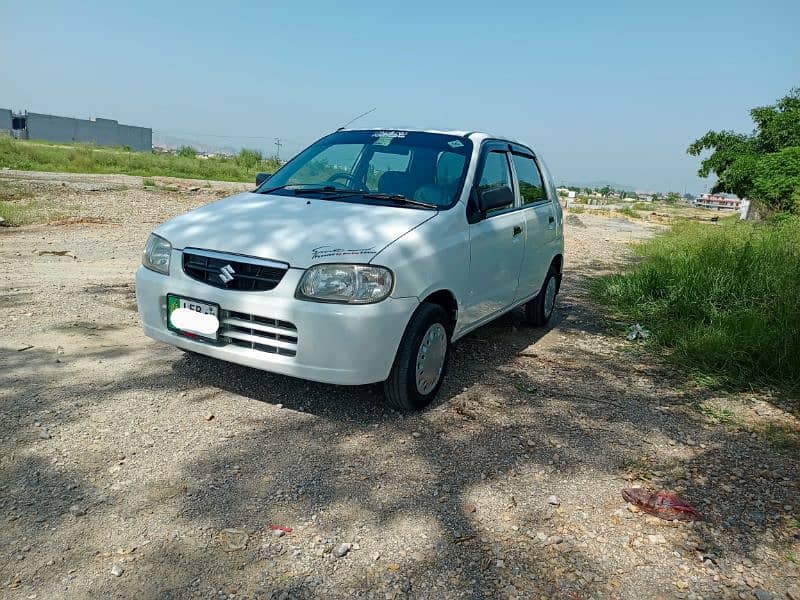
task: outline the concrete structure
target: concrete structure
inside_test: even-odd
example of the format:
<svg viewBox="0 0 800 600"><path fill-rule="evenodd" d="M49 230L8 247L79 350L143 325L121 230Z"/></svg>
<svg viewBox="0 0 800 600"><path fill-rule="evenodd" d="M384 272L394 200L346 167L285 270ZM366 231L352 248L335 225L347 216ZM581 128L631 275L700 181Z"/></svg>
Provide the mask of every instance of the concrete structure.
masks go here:
<svg viewBox="0 0 800 600"><path fill-rule="evenodd" d="M0 135L11 135L12 127L12 112L8 109L0 109Z"/></svg>
<svg viewBox="0 0 800 600"><path fill-rule="evenodd" d="M32 139L59 142L76 142L91 143L103 146L129 147L137 151L152 151L152 129L121 124L115 120L99 118L85 120L37 113L12 113L6 109L0 109L0 129L1 131L5 113L10 114L12 135L20 139Z"/></svg>

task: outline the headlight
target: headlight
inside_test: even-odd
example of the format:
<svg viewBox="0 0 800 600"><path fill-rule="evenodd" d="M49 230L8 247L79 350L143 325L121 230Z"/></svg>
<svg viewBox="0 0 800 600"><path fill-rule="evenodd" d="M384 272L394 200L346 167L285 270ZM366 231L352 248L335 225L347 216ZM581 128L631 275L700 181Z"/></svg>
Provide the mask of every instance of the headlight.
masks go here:
<svg viewBox="0 0 800 600"><path fill-rule="evenodd" d="M379 302L387 297L391 293L393 284L393 276L390 270L383 267L367 265L332 264L322 264L310 268L305 272L299 283L296 294L298 298L326 302L354 304L363 304Z"/></svg>
<svg viewBox="0 0 800 600"><path fill-rule="evenodd" d="M170 242L154 234L150 234L145 247L142 258L142 264L147 268L163 274L169 274L169 267L172 248Z"/></svg>

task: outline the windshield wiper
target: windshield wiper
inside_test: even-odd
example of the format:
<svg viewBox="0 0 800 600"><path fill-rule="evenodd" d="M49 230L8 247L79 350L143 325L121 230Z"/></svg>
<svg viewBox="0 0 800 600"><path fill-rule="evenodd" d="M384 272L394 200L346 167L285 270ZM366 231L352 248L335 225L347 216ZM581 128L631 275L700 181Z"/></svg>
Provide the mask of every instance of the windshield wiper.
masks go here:
<svg viewBox="0 0 800 600"><path fill-rule="evenodd" d="M269 194L277 191L284 190L290 191L297 195L321 193L324 194L351 195L358 192L337 188L333 186L299 188L291 187L299 184L286 184L256 193L265 194Z"/></svg>
<svg viewBox="0 0 800 600"><path fill-rule="evenodd" d="M400 194L392 194L372 192L361 190L349 190L328 186L308 188L294 188L290 186L298 184L288 184L257 193L266 194L285 189L292 192L296 195L315 194L330 194L338 197L357 196L364 198L382 200L430 209L439 209L438 205L408 198Z"/></svg>
<svg viewBox="0 0 800 600"><path fill-rule="evenodd" d="M408 198L404 195L398 194L376 193L358 191L353 194L364 198L371 199L385 200L402 204L417 206L429 209L439 209L438 205L431 203L416 200Z"/></svg>

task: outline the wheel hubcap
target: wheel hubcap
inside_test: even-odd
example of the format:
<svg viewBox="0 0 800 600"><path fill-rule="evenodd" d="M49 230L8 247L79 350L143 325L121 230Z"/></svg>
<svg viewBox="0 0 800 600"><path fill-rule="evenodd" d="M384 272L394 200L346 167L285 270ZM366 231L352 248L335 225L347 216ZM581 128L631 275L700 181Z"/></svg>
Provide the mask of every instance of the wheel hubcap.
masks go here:
<svg viewBox="0 0 800 600"><path fill-rule="evenodd" d="M447 335L444 326L440 323L433 323L423 337L418 352L416 362L416 386L419 393L425 395L431 392L440 380L447 350Z"/></svg>
<svg viewBox="0 0 800 600"><path fill-rule="evenodd" d="M551 277L548 282L545 294L545 301L544 306L546 318L552 314L554 307L556 295L557 283L555 277Z"/></svg>

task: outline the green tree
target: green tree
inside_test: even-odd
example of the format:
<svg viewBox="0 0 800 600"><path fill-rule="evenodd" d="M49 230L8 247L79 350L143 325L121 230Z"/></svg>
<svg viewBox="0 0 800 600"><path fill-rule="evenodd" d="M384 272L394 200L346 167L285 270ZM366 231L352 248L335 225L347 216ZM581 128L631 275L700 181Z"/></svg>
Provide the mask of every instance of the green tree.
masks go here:
<svg viewBox="0 0 800 600"><path fill-rule="evenodd" d="M774 105L754 108L749 112L756 126L752 133L744 134L731 131L710 131L689 146L688 153L696 157L707 150L712 151L701 163L698 173L702 178L714 173L718 179L711 192L727 192L751 199L767 209L800 212L800 204L796 200L800 195L800 175L798 157L800 150L800 88L795 88L786 96L780 99Z"/></svg>
<svg viewBox="0 0 800 600"><path fill-rule="evenodd" d="M681 195L677 193L673 192L668 192L666 196L665 201L670 204L674 204L681 200Z"/></svg>
<svg viewBox="0 0 800 600"><path fill-rule="evenodd" d="M767 154L760 159L756 169L757 174L753 182L753 196L758 198L775 210L791 212L800 214L800 145L782 149L778 152Z"/></svg>

